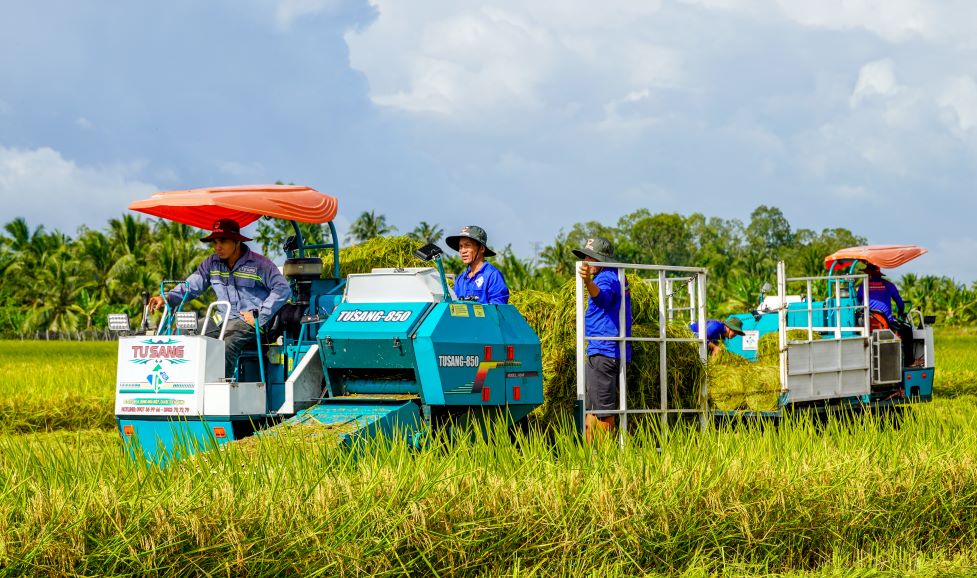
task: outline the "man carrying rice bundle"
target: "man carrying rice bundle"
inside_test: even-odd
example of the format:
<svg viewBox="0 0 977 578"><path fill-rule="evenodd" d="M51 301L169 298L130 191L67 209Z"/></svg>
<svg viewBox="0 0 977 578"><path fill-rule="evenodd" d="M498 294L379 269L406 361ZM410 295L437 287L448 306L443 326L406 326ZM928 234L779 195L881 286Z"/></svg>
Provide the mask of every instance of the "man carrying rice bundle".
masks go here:
<svg viewBox="0 0 977 578"><path fill-rule="evenodd" d="M480 227L472 225L461 228L459 234L447 237L445 241L450 248L458 252L463 262L468 266L464 273L455 278L454 291L458 298L476 301L483 304L507 304L509 300L509 291L501 272L484 259L496 255L487 245L487 232Z"/></svg>
<svg viewBox="0 0 977 578"><path fill-rule="evenodd" d="M708 347L711 355L716 356L722 351L721 342L730 339L736 335L744 335L742 328L742 321L734 317L730 317L725 322L712 319L706 321L706 338ZM689 325L690 330L697 335L699 330L698 323L694 322Z"/></svg>
<svg viewBox="0 0 977 578"><path fill-rule="evenodd" d="M595 262L614 262L613 247L606 239L595 237L587 240L583 248L573 250L574 255L584 261L578 268L578 272L591 299L585 315L585 337L620 337L620 311L622 296L625 304L625 319L626 335L630 337L632 325L631 296L626 284L623 293L616 269L589 265ZM622 356L622 342L590 339L587 346L586 381L586 409L590 411L619 410L620 365L622 357L629 363L632 353L632 344L628 341L625 356ZM615 425L614 414L598 414L587 414L585 422L585 438L588 443L593 440L595 430L610 431Z"/></svg>

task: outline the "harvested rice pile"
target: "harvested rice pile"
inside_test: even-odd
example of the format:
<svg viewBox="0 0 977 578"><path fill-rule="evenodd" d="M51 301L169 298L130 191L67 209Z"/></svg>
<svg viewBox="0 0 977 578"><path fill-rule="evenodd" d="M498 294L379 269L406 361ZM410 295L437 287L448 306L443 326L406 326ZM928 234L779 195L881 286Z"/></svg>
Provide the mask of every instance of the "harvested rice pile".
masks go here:
<svg viewBox="0 0 977 578"><path fill-rule="evenodd" d="M340 249L340 276L344 277L350 274L369 273L375 268L410 267L429 267L433 264L424 262L414 257L414 252L424 244L422 242L405 236L396 237L378 237L365 242ZM331 276L333 264L332 252L322 255L324 272Z"/></svg>
<svg viewBox="0 0 977 578"><path fill-rule="evenodd" d="M756 362L750 362L737 355L724 351L709 360L709 395L711 406L715 409L725 411L745 410L760 411L775 410L777 406L781 390L779 371L779 335L775 332L766 334L759 339ZM788 341L807 340L807 332L803 330L790 330L787 336Z"/></svg>
<svg viewBox="0 0 977 578"><path fill-rule="evenodd" d="M517 307L540 337L543 354L544 404L532 414L543 425L555 424L562 419L570 419L576 397L575 286L572 280L555 292L529 291L513 291L509 302ZM705 374L697 343L669 343L667 350L667 378L670 408L695 408L700 406L699 395ZM658 343L634 341L632 361L627 367L628 383L628 408L660 408L660 356ZM659 335L657 290L654 285L646 283L635 277L628 277L632 297L633 335L641 337L655 337ZM665 327L666 337L694 337L684 324L671 324Z"/></svg>

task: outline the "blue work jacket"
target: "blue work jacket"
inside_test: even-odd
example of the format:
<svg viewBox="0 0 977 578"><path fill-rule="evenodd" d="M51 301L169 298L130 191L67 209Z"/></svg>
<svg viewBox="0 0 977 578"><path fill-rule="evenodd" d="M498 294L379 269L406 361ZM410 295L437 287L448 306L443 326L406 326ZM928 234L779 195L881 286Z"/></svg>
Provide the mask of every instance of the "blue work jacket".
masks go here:
<svg viewBox="0 0 977 578"><path fill-rule="evenodd" d="M456 277L454 283L454 292L458 299L469 297L477 297L479 303L488 304L507 304L509 300L509 292L501 272L488 262L484 262L482 266L474 276L469 277L470 267L462 274Z"/></svg>
<svg viewBox="0 0 977 578"><path fill-rule="evenodd" d="M900 316L904 316L904 311L905 305L898 290L893 283L881 277L871 276L868 281L869 291L869 305L870 309L879 311L884 314L889 321L893 321L893 313L891 305L892 301L896 302L898 312ZM859 285L857 292L857 299L860 305L863 301L863 289L864 285Z"/></svg>
<svg viewBox="0 0 977 578"><path fill-rule="evenodd" d="M724 339L726 328L725 324L721 321L710 319L706 321L706 340L710 342L718 343ZM698 322L694 322L689 325L690 330L697 336L698 334Z"/></svg>
<svg viewBox="0 0 977 578"><path fill-rule="evenodd" d="M600 290L596 297L591 297L585 316L585 337L620 337L620 310L622 295L617 268L604 268L592 279ZM601 340L589 340L587 348L587 356L600 355L620 359L620 342ZM626 336L631 336L632 322L631 300L629 288L624 287ZM631 362L632 344L628 341L626 351L626 361Z"/></svg>
<svg viewBox="0 0 977 578"><path fill-rule="evenodd" d="M171 307L179 303L184 293L188 291L187 300L195 298L210 286L214 289L218 301L228 301L231 305L231 318L241 318L241 311L259 311L256 316L259 326L264 326L291 296L291 291L287 281L273 262L242 243L241 248L242 253L232 269L214 254L206 258L187 279L189 290L186 285L182 284L167 292L166 298Z"/></svg>

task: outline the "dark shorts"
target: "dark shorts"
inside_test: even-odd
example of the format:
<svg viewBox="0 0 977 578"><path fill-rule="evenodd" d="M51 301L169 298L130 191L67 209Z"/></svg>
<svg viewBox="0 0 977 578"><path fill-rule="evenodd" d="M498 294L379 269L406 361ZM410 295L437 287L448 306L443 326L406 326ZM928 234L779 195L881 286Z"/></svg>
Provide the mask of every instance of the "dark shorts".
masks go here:
<svg viewBox="0 0 977 578"><path fill-rule="evenodd" d="M587 358L585 375L587 396L586 403L587 411L602 410L619 410L619 374L620 368L619 359L600 355L594 355ZM600 418L610 417L616 414L593 414Z"/></svg>

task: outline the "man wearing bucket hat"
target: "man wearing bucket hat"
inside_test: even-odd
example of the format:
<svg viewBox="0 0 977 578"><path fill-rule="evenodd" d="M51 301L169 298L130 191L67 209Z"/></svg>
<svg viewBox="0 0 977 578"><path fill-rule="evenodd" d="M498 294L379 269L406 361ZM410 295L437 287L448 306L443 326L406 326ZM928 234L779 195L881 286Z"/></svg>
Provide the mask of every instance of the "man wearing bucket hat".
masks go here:
<svg viewBox="0 0 977 578"><path fill-rule="evenodd" d="M869 306L870 310L879 312L885 317L889 328L896 332L900 338L904 360L904 365L911 366L916 364L914 357L914 339L912 326L901 319L905 318L905 304L896 286L884 277L879 266L870 262L866 262L863 271L868 277ZM856 294L858 303L863 303L865 283L858 286ZM894 301L896 305L898 316L894 315L892 307ZM921 359L918 365L922 365Z"/></svg>
<svg viewBox="0 0 977 578"><path fill-rule="evenodd" d="M262 255L250 249L244 242L252 240L242 235L238 223L230 219L221 219L214 222L212 233L200 240L204 242L213 242L214 254L206 258L187 280L166 293L165 300L172 306L176 306L187 292L187 300L194 298L212 285L218 301L228 301L232 306L224 337L225 347L225 377L233 377L240 352L246 343L255 338L255 325L263 327L290 297L291 291L287 281L274 263ZM165 297L158 295L149 300L150 311L155 311L163 306ZM215 325L207 334L213 337L219 336L220 327Z"/></svg>
<svg viewBox="0 0 977 578"><path fill-rule="evenodd" d="M501 272L484 259L496 255L487 245L487 232L474 224L462 228L458 234L446 237L445 241L450 248L458 252L462 260L467 266L466 271L454 279L454 291L457 298L476 301L485 304L508 304L509 292Z"/></svg>
<svg viewBox="0 0 977 578"><path fill-rule="evenodd" d="M726 322L712 319L707 320L706 325L706 337L708 349L713 356L718 355L722 349L721 342L732 338L737 335L743 336L742 322L739 318L731 317L724 321ZM694 322L689 325L690 330L697 335L699 330L698 323Z"/></svg>
<svg viewBox="0 0 977 578"><path fill-rule="evenodd" d="M606 239L595 237L587 239L582 248L573 250L573 254L584 262L580 264L578 271L590 299L585 315L585 334L586 338L599 337L620 337L620 310L623 297L626 335L631 336L632 317L630 292L626 283L622 291L617 269L591 265L597 262L615 262L612 244ZM587 411L619 410L620 364L623 358L627 363L631 361L632 347L630 341L622 348L623 343L609 340L588 339L585 374L586 394L585 402ZM587 414L585 421L585 439L589 442L593 440L596 430L608 431L615 426L615 414Z"/></svg>

